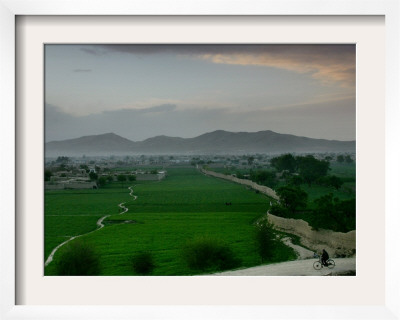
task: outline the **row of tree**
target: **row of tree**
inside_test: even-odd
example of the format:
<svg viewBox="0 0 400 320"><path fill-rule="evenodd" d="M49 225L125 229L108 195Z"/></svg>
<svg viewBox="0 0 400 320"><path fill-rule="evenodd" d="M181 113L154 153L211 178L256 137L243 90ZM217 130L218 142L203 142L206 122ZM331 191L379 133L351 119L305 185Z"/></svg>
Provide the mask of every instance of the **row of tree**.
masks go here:
<svg viewBox="0 0 400 320"><path fill-rule="evenodd" d="M114 177L110 175L106 177L103 176L99 177L98 176L96 173L92 172L89 175L89 176L92 181L96 181L99 186L102 187L106 185L108 183L112 183L110 182L114 181ZM123 184L124 182L128 181L133 182L131 181L136 181L136 176L134 175L127 175L119 174L121 175L117 175L117 181Z"/></svg>
<svg viewBox="0 0 400 320"><path fill-rule="evenodd" d="M271 206L270 211L271 214L287 218L300 218L302 214L306 213L308 217L308 221L311 226L316 229L320 228L343 232L347 232L355 229L356 225L356 205L355 198L347 200L340 200L331 193L314 200L310 207L308 203L308 195L305 191L298 187L289 185L278 188L276 191L280 201Z"/></svg>
<svg viewBox="0 0 400 320"><path fill-rule="evenodd" d="M310 184L314 182L321 177L325 177L330 169L330 165L329 161L323 160L319 160L315 158L311 155L303 156L296 156L296 157L291 154L286 154L271 159L270 163L272 167L281 172L285 171L291 174L298 174L306 183Z"/></svg>

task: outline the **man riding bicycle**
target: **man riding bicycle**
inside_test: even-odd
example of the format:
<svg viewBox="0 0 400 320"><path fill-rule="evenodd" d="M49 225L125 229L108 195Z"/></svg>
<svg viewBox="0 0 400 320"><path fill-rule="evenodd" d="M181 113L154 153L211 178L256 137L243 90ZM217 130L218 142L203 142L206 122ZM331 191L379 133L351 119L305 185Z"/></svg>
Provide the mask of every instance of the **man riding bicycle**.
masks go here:
<svg viewBox="0 0 400 320"><path fill-rule="evenodd" d="M323 249L321 257L321 261L322 265L327 266L327 263L326 263L329 258L329 256L325 249Z"/></svg>

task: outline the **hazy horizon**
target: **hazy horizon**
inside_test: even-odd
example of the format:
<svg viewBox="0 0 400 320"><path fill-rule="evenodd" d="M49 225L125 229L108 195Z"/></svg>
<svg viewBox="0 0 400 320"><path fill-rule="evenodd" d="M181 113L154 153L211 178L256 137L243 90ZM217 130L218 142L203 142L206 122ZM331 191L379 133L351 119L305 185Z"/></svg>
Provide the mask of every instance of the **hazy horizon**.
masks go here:
<svg viewBox="0 0 400 320"><path fill-rule="evenodd" d="M129 139L130 140L134 142L140 142L151 138L163 136L168 136L163 134L146 138L142 140L132 140L123 136L120 135L114 132L104 132L102 133L94 134L90 134L82 136L72 138L68 138L60 140L50 140L45 142L55 142L59 141L72 140L84 137L93 136L98 136L110 134L114 134L123 138ZM176 138L182 138L186 139L195 138L199 136L217 131L225 131L235 133L255 133L263 131L272 131L279 134L284 134L286 133L269 130L248 131L230 131L217 129L212 131L203 133L195 136L184 137L178 136L169 136L167 137ZM355 139L351 140L347 140L327 139L323 139L326 140L334 140L346 142L349 141L355 141ZM298 137L310 138L311 137L299 136Z"/></svg>
<svg viewBox="0 0 400 320"><path fill-rule="evenodd" d="M237 132L254 132L268 130L280 133L322 139L346 141L355 140L355 45L45 45L45 141L63 140L111 132L133 141L140 141L159 135L188 138L217 130Z"/></svg>

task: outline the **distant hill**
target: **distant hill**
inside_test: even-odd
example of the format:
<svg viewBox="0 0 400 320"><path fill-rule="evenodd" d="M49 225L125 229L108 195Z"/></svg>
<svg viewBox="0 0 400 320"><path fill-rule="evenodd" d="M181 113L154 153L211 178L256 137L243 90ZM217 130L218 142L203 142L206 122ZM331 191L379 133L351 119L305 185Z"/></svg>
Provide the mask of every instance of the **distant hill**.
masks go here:
<svg viewBox="0 0 400 320"><path fill-rule="evenodd" d="M79 138L60 141L53 141L45 144L45 152L47 157L65 155L73 156L90 155L164 154L232 154L255 153L275 153L293 152L297 153L316 152L355 152L355 141L341 141L309 138L286 134L280 134L272 131L246 132L231 132L220 130L204 134L193 138L186 138L162 136L158 136L144 140L145 141L135 142L112 133L98 135L86 136Z"/></svg>

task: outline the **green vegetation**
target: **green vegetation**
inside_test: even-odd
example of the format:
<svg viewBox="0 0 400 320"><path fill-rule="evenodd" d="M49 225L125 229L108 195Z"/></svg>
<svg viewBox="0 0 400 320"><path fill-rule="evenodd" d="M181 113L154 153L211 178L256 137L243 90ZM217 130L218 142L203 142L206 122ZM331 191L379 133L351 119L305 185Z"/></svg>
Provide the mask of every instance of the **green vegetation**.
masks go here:
<svg viewBox="0 0 400 320"><path fill-rule="evenodd" d="M152 255L150 252L139 252L139 253L135 255L132 259L132 264L134 272L139 275L147 275L151 273L153 271L154 267L154 263Z"/></svg>
<svg viewBox="0 0 400 320"><path fill-rule="evenodd" d="M258 252L261 258L261 261L267 261L273 258L273 253L276 246L276 237L271 224L267 222L263 222L256 226L256 240Z"/></svg>
<svg viewBox="0 0 400 320"><path fill-rule="evenodd" d="M100 267L98 255L91 246L85 243L78 239L78 240L71 242L66 245L65 249L55 264L57 272L57 275L68 276L83 276L98 275L100 272Z"/></svg>
<svg viewBox="0 0 400 320"><path fill-rule="evenodd" d="M272 158L270 162L272 166L278 170L278 171L282 171L286 170L291 173L295 172L295 171L297 167L297 163L296 159L293 155L289 154L285 154L278 157L276 157Z"/></svg>
<svg viewBox="0 0 400 320"><path fill-rule="evenodd" d="M336 157L326 156L321 161L311 155L303 156L294 156L290 154L284 154L271 159L270 164L275 170L259 168L255 170L251 168L217 168L212 170L227 174L235 173L239 178L248 174L251 180L261 185L265 185L275 189L280 198L280 202L274 202L269 213L287 218L303 219L316 229L321 228L344 232L354 230L356 225L355 198L356 178L355 163L349 155L340 155Z"/></svg>
<svg viewBox="0 0 400 320"><path fill-rule="evenodd" d="M307 200L308 196L307 193L298 187L284 186L277 189L277 194L279 197L281 205L292 214L293 214L301 210L306 208L307 204Z"/></svg>
<svg viewBox="0 0 400 320"><path fill-rule="evenodd" d="M96 177L99 190L57 190L45 192L45 260L56 246L73 236L84 235L60 248L54 256L54 261L45 268L45 275L63 274L60 267L72 245L80 239L95 252L99 267L95 273L101 275L190 275L214 272L226 269L250 267L264 263L270 263L295 259L296 254L279 240L281 234L268 225L256 223L269 209L271 199L261 193L235 183L202 175L198 170L192 167L169 167L167 177L160 181L135 181L134 167L122 167L105 170L111 175ZM322 160L286 155L274 168L258 166L256 157L248 156L243 159L249 167L211 169L227 174L235 173L237 177L249 179L276 189L281 199L280 204L272 200L271 213L287 217L303 219L316 229L322 228L345 232L355 229L355 163L348 161L344 155L342 163L327 157ZM106 215L110 216L102 221L105 227L98 230L97 221ZM60 168L68 165L68 159L59 159ZM144 172L156 172L155 166L143 168ZM133 193L138 199L129 196L128 186L133 186ZM128 213L121 214L120 202L128 209Z"/></svg>
<svg viewBox="0 0 400 320"><path fill-rule="evenodd" d="M212 272L232 269L240 265L240 261L235 256L230 247L225 243L217 239L208 237L201 237L190 241L183 247L183 256L188 266L191 270L203 272Z"/></svg>
<svg viewBox="0 0 400 320"><path fill-rule="evenodd" d="M276 173L275 171L265 170L250 170L250 180L251 180L261 185L264 185L273 188L277 185Z"/></svg>
<svg viewBox="0 0 400 320"><path fill-rule="evenodd" d="M328 194L319 198L314 201L316 208L313 212L310 222L311 226L316 229L321 228L326 228L327 225L329 225L331 230L338 231L347 232L355 229L356 225L355 213L356 207L355 198L352 199L341 201L337 198L334 198L332 193Z"/></svg>
<svg viewBox="0 0 400 320"><path fill-rule="evenodd" d="M296 218L305 220L315 229L323 228L343 232L347 232L355 229L356 225L355 186L355 165L350 156L344 156L338 157L339 162L334 162L331 170L330 163L326 160L317 160L311 156L301 157L292 157L289 155L284 155L271 160L275 167L282 169L283 166L288 172L293 169L292 162L286 160L291 159L295 161L296 165L294 171L298 171L298 175L292 175L290 174L285 177L286 184L277 189L277 193L280 197L280 203L275 203L270 210L272 214L288 218ZM330 169L334 175L326 175Z"/></svg>
<svg viewBox="0 0 400 320"><path fill-rule="evenodd" d="M254 223L268 210L270 199L243 186L226 181L205 176L193 168L170 168L166 179L159 182L137 181L133 189L137 200L130 197L128 188L120 188L120 183L116 182L98 190L67 190L46 192L46 217L45 258L55 246L71 236L91 231L96 229L96 221L102 216L112 214L103 221L105 227L97 231L83 236L84 241L97 249L101 267L100 275L132 275L137 274L132 265L132 258L143 252L151 253L154 268L151 275L184 275L197 274L208 271L190 268L183 254L186 245L202 237L216 239L228 247L236 261L241 261L236 267L250 267L262 263L256 244ZM276 247L269 260L264 260L265 264L296 258L293 250L283 245ZM45 270L46 275L57 275L56 263L67 247L62 246L55 255L54 260ZM130 210L120 216L118 205L121 201ZM215 266L206 270L218 270ZM227 206L226 202L233 203Z"/></svg>
<svg viewBox="0 0 400 320"><path fill-rule="evenodd" d="M96 223L102 216L109 214L117 214L119 210L118 203L132 200L126 188L111 188L96 190L91 189L83 190L65 190L45 191L45 198L45 259L46 259L53 249L59 244L71 237L92 231L97 228Z"/></svg>
<svg viewBox="0 0 400 320"><path fill-rule="evenodd" d="M52 172L49 170L45 170L44 173L44 181L50 181L51 175L52 177Z"/></svg>

